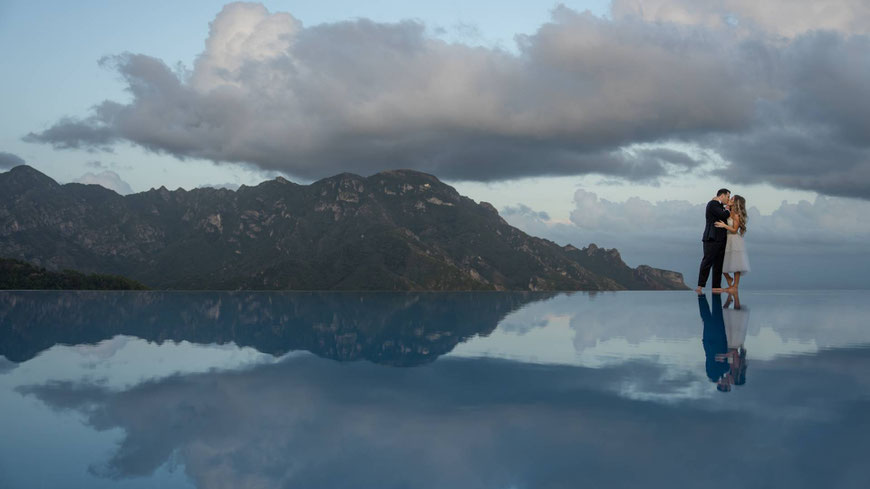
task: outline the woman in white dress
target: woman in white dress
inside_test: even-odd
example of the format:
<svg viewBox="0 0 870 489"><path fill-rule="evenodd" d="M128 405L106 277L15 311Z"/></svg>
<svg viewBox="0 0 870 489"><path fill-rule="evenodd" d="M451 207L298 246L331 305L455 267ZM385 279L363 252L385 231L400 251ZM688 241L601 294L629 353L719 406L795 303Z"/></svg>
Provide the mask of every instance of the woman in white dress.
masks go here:
<svg viewBox="0 0 870 489"><path fill-rule="evenodd" d="M747 217L745 199L739 195L734 195L729 203L730 215L727 224L720 221L715 223L715 227L724 228L728 230L723 268L723 274L728 284L727 292L734 292L738 289L741 277L746 275L751 269L744 241L744 236L746 232Z"/></svg>
<svg viewBox="0 0 870 489"><path fill-rule="evenodd" d="M749 309L745 304L741 305L739 295L736 290L733 294L729 294L728 298L723 307L723 318L726 332L728 352L717 356L716 361L727 361L730 365L729 372L720 379L717 386L718 391L729 392L732 385L743 385L746 381L746 369L747 371L745 340L748 328L749 318ZM728 307L733 303L733 308Z"/></svg>

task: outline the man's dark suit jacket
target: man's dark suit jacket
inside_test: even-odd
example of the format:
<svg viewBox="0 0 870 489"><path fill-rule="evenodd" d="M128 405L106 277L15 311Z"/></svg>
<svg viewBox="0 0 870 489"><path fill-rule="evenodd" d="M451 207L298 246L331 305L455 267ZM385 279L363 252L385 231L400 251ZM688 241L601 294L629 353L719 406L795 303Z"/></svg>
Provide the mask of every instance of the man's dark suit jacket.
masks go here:
<svg viewBox="0 0 870 489"><path fill-rule="evenodd" d="M726 222L730 215L729 211L725 209L724 205L715 200L711 200L707 205L706 210L706 224L702 238L702 241L726 241L727 237L727 230L723 228L718 228L713 224L718 221Z"/></svg>

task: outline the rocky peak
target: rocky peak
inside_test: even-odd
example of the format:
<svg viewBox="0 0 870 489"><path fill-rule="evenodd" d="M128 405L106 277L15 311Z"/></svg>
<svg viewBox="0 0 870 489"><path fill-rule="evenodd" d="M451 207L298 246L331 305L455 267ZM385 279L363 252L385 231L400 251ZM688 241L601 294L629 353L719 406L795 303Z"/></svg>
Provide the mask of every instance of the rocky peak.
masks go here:
<svg viewBox="0 0 870 489"><path fill-rule="evenodd" d="M347 172L343 172L317 181L311 184L317 186L327 186L334 187L344 185L352 185L352 182L361 182L365 180L364 178L356 174Z"/></svg>
<svg viewBox="0 0 870 489"><path fill-rule="evenodd" d="M31 189L41 188L44 189L56 189L61 186L54 180L43 173L28 165L19 165L6 172L0 174L0 187L12 191L22 192Z"/></svg>
<svg viewBox="0 0 870 489"><path fill-rule="evenodd" d="M162 186L158 189L156 191L164 201L168 201L169 200L171 196L170 192L165 186L161 185Z"/></svg>
<svg viewBox="0 0 870 489"><path fill-rule="evenodd" d="M376 189L376 193L392 196L411 196L438 205L446 205L451 206L459 203L461 196L454 188L442 182L433 175L413 170L401 169L381 172L366 178Z"/></svg>
<svg viewBox="0 0 870 489"><path fill-rule="evenodd" d="M325 201L332 201L358 204L365 189L365 179L358 175L350 173L342 173L337 175L314 182L311 187L319 198Z"/></svg>
<svg viewBox="0 0 870 489"><path fill-rule="evenodd" d="M491 204L487 202L483 201L479 202L479 206L495 214L499 214L496 208Z"/></svg>
<svg viewBox="0 0 870 489"><path fill-rule="evenodd" d="M617 249L614 248L610 249L602 248L591 242L584 250L588 256L597 256L605 258L609 260L617 261L621 262L621 256Z"/></svg>

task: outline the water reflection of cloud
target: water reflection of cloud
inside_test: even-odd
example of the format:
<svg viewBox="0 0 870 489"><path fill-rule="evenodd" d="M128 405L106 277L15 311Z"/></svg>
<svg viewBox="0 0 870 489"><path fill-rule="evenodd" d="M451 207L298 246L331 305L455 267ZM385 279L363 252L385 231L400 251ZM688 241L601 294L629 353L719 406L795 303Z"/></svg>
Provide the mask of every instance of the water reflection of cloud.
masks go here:
<svg viewBox="0 0 870 489"><path fill-rule="evenodd" d="M179 342L168 341L160 344L129 336L120 335L95 345L56 345L25 363L28 368L13 380L13 384L40 382L47 378L56 381L77 381L84 378L98 380L113 388L135 385L144 381L163 377L214 370L227 370L245 368L252 365L277 361L274 357L248 347L241 348L234 345L200 345L185 341Z"/></svg>
<svg viewBox="0 0 870 489"><path fill-rule="evenodd" d="M517 313L511 314L487 339L477 338L457 347L452 354L460 356L493 356L534 361L540 363L565 363L589 366L598 366L637 357L658 358L663 362L692 365L698 361L697 351L700 332L699 318L692 294L619 292L598 294L594 302L584 295L559 296L544 303L530 304ZM835 348L858 344L870 344L870 331L864 326L870 314L870 303L866 300L866 292L810 293L749 293L742 294L743 303L752 304L754 313L748 327L746 342L754 359L767 360L780 356L808 354L823 348ZM564 349L565 343L573 344L573 353Z"/></svg>
<svg viewBox="0 0 870 489"><path fill-rule="evenodd" d="M76 352L85 357L90 357L97 360L103 361L112 357L119 351L123 349L132 338L128 336L119 335L110 339L104 340L92 345L91 344L77 345L72 347Z"/></svg>
<svg viewBox="0 0 870 489"><path fill-rule="evenodd" d="M52 407L82 412L95 429L123 428L126 437L100 471L104 476L121 477L149 475L177 453L190 477L201 487L522 487L630 487L642 484L657 487L692 487L702 480L709 487L732 487L768 477L774 464L778 467L777 484L783 487L859 487L863 439L849 430L868 425L870 350L825 351L810 360L798 357L754 365L753 389L741 391L740 402L725 402L721 395L662 403L649 401L630 392L674 394L684 389L688 378L668 378L666 366L640 360L598 369L536 365L489 359L445 359L422 367L399 369L359 362L345 364L303 355L246 370L178 375L119 390L91 384L59 382L21 388ZM723 453L739 471L719 470Z"/></svg>

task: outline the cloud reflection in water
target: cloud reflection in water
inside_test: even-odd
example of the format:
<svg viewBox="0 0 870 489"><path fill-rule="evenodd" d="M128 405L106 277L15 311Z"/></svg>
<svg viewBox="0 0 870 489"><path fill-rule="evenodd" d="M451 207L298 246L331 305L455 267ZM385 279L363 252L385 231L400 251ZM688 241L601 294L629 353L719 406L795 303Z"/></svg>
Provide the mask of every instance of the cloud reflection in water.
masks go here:
<svg viewBox="0 0 870 489"><path fill-rule="evenodd" d="M145 476L153 472L176 453L199 487L344 487L350 482L359 487L570 487L580 480L592 487L626 487L641 483L658 487L687 487L702 481L714 488L772 476L771 466L788 468L777 472L777 486L807 487L809 481L831 487L855 487L864 438L855 428L868 428L870 349L826 351L811 359L790 358L774 363L756 362L753 389L738 400L723 402L726 396L662 403L626 398L616 388L630 378L646 391L679 389L679 379L663 380L666 366L641 360L597 369L572 366L538 365L494 359L445 359L422 367L398 369L361 362L345 364L306 355L241 371L176 375L116 392L96 384L62 382L20 388L52 407L80 411L96 429L123 428L127 436L100 472L111 477ZM740 471L709 472L724 457Z"/></svg>

